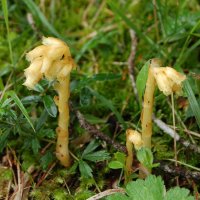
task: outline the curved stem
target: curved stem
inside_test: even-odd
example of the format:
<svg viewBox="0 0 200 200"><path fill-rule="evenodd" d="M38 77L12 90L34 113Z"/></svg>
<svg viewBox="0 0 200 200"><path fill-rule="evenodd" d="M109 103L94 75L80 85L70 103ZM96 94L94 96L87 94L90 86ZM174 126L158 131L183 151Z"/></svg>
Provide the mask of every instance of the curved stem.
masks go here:
<svg viewBox="0 0 200 200"><path fill-rule="evenodd" d="M70 158L68 146L68 142L69 134L68 130L69 122L69 108L68 104L69 94L69 85L70 75L69 75L65 78L60 79L57 81L59 81L55 88L57 90L58 94L58 99L55 99L56 103L58 107L59 113L58 126L56 130L57 134L56 154L57 157L63 165L67 167L70 166Z"/></svg>
<svg viewBox="0 0 200 200"><path fill-rule="evenodd" d="M125 183L128 183L129 181L132 170L133 156L133 145L131 141L130 141L128 137L128 133L126 133L126 141L127 155L126 159L125 174Z"/></svg>
<svg viewBox="0 0 200 200"><path fill-rule="evenodd" d="M153 111L154 93L156 85L155 79L152 71L151 67L153 60L152 60L149 68L148 75L144 97L144 101L142 115L141 119L142 121L142 138L144 146L145 147L151 148L151 144L152 128L152 115Z"/></svg>

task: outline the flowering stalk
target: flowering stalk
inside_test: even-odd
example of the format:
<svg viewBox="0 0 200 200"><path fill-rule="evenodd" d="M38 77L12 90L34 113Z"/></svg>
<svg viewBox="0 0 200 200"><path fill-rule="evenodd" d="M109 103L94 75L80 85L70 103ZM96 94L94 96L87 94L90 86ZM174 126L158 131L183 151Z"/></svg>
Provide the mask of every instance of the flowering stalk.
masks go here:
<svg viewBox="0 0 200 200"><path fill-rule="evenodd" d="M125 174L125 182L127 183L129 181L131 173L132 173L133 154L133 144L136 150L140 149L143 145L143 140L142 142L141 134L138 132L131 129L127 129L126 134L126 141L127 155L126 159Z"/></svg>
<svg viewBox="0 0 200 200"><path fill-rule="evenodd" d="M148 76L144 97L144 101L142 114L141 118L142 122L142 139L144 143L144 147L152 148L151 147L152 125L152 115L153 109L154 93L156 85L158 86L159 90L163 92L166 96L170 95L174 92L179 95L181 94L182 90L182 83L185 79L186 77L170 67L160 67L162 62L158 59L152 59L150 63L148 74Z"/></svg>
<svg viewBox="0 0 200 200"><path fill-rule="evenodd" d="M36 84L43 78L43 76L49 80L58 80L54 87L58 92L58 96L54 97L54 100L57 106L59 111L58 126L56 130L57 134L56 155L59 160L60 160L61 164L67 167L70 165L70 159L68 147L68 139L69 135L68 131L69 121L69 109L68 104L69 94L69 90L70 72L74 67L74 63L70 53L69 48L64 42L58 39L50 37L47 38L43 37L42 42L43 45L37 47L31 51L26 55L27 60L31 62L30 66L25 70L26 81L25 81L24 85L28 87L29 89L33 89Z"/></svg>

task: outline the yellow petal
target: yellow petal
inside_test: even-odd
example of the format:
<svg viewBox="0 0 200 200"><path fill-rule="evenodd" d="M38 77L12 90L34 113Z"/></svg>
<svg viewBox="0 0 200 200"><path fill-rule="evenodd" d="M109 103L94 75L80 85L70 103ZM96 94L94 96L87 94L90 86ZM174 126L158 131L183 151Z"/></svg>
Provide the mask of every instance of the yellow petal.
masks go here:
<svg viewBox="0 0 200 200"><path fill-rule="evenodd" d="M41 57L42 57L46 54L48 47L44 46L45 45L41 45L35 48L31 51L26 54L26 59L31 62L35 59Z"/></svg>
<svg viewBox="0 0 200 200"><path fill-rule="evenodd" d="M143 143L142 138L140 133L134 130L130 129L129 128L126 132L127 136L129 141L133 143L135 147L135 149L138 149L142 147L143 145Z"/></svg>
<svg viewBox="0 0 200 200"><path fill-rule="evenodd" d="M31 64L28 68L24 70L26 72L24 72L26 79L26 80L23 85L27 86L29 89L33 89L36 83L40 82L39 81L42 77L42 73L40 71L42 64L42 59L40 58L38 59L37 59L32 63Z"/></svg>

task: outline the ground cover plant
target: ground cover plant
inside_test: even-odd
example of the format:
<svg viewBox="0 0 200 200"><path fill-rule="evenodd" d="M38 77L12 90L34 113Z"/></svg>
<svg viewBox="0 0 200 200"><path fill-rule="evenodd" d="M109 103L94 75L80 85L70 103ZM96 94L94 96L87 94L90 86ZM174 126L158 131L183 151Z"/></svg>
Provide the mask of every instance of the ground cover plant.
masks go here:
<svg viewBox="0 0 200 200"><path fill-rule="evenodd" d="M77 1L35 0L1 0L0 7L0 151L0 199L133 199L199 199L200 163L200 74L200 5L198 0L183 1L161 0L144 1L126 0L83 0ZM142 111L148 102L143 102L151 62L158 59L162 62L162 74L168 65L180 73L181 86L173 86L172 91L182 90L181 96L166 96L155 87L152 110L152 133L151 138L146 146L141 135L145 125L140 124L149 112ZM37 56L37 61L31 53L43 42L48 50ZM71 55L66 49L58 52L57 41L64 48L68 44ZM58 128L65 124L64 137L59 137ZM57 96L61 96L66 95L61 105ZM48 68L40 70L41 62ZM67 161L58 156L63 152ZM53 40L53 44L46 41L49 37ZM33 68L27 69L30 64L26 59L30 61ZM23 84L24 82L32 90L28 90ZM63 80L65 87L58 86ZM49 74L48 67L54 67ZM26 78L33 80L27 83ZM63 118L62 110L66 111ZM69 70L70 72L70 87L69 84ZM147 118L151 120L151 114ZM59 143L63 147L61 151ZM66 69L61 72L62 67ZM70 163L68 159L70 154Z"/></svg>

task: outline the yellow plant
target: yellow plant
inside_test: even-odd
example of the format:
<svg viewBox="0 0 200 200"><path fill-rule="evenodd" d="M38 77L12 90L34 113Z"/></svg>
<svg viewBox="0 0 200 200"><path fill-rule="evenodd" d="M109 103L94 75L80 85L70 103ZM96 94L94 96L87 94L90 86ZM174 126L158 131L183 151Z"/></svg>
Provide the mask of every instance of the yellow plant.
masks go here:
<svg viewBox="0 0 200 200"><path fill-rule="evenodd" d="M57 80L54 86L55 90L58 92L58 96L55 96L54 99L55 102L58 107L59 113L58 126L56 130L57 134L56 155L59 160L60 160L61 164L67 167L70 165L70 159L68 147L69 134L68 130L69 122L69 112L68 101L70 93L69 89L70 73L75 66L74 62L71 56L70 50L66 43L56 38L50 37L42 37L42 45L38 46L31 51L27 53L26 58L31 64L25 71L26 80L24 84L26 86L30 89L33 89L36 84L44 77L49 80Z"/></svg>
<svg viewBox="0 0 200 200"><path fill-rule="evenodd" d="M157 84L158 88L167 96L172 95L174 91L176 94L180 95L182 91L182 83L186 78L186 76L181 74L172 68L170 67L161 67L161 61L158 59L152 59L150 63L146 85L146 87L144 97L143 109L141 118L142 124L142 139L144 143L144 147L146 147L151 148L152 126L152 115L153 111L154 93Z"/></svg>
<svg viewBox="0 0 200 200"><path fill-rule="evenodd" d="M126 132L126 141L127 155L126 159L125 174L125 182L127 183L130 176L132 172L133 155L133 144L136 150L140 149L143 145L143 141L142 140L141 135L140 133L136 131L131 129L127 129Z"/></svg>

